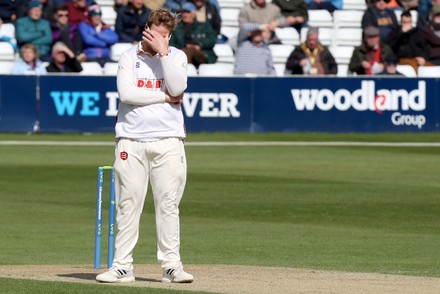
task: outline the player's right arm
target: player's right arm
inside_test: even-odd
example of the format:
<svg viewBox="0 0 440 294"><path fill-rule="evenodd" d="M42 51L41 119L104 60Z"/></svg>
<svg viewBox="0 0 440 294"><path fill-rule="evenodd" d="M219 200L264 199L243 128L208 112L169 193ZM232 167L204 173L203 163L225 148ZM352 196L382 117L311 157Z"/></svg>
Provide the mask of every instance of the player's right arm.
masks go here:
<svg viewBox="0 0 440 294"><path fill-rule="evenodd" d="M120 101L127 104L142 106L147 105L158 103L162 103L166 102L166 94L161 91L152 91L144 88L136 87L135 76L133 66L134 61L132 55L131 50L122 53L118 66L117 79L117 87Z"/></svg>

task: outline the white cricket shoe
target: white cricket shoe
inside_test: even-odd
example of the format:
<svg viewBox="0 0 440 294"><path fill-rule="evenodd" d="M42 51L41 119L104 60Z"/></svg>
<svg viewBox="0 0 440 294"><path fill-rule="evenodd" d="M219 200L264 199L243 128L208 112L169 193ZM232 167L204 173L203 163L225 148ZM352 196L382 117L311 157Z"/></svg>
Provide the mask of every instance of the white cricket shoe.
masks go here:
<svg viewBox="0 0 440 294"><path fill-rule="evenodd" d="M100 274L96 276L96 280L100 282L111 283L121 283L134 282L135 278L133 274L133 271L130 271L122 269L115 267L111 267L107 272Z"/></svg>
<svg viewBox="0 0 440 294"><path fill-rule="evenodd" d="M173 283L189 283L193 282L194 278L191 274L187 273L183 270L183 266L178 268L173 268L165 269L163 272L162 282L168 283L172 282Z"/></svg>

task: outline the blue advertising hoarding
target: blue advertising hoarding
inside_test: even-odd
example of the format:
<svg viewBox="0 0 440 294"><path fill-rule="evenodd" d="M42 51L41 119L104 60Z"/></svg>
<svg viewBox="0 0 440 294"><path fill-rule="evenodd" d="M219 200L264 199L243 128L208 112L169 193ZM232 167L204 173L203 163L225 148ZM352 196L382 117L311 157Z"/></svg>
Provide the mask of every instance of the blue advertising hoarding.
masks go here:
<svg viewBox="0 0 440 294"><path fill-rule="evenodd" d="M431 132L440 130L439 80L398 77L352 77L348 78L330 77L285 77L281 78L263 77L190 77L182 105L188 132L240 131L245 132ZM58 75L36 76L0 76L0 132L32 132L39 125L39 132L113 132L116 119L118 100L115 77ZM21 85L12 88L8 85Z"/></svg>

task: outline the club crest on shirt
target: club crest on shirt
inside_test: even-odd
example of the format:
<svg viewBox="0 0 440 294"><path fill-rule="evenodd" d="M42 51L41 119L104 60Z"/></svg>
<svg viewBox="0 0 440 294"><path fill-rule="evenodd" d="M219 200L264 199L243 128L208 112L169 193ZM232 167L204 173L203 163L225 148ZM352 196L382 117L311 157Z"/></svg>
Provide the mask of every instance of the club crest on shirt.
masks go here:
<svg viewBox="0 0 440 294"><path fill-rule="evenodd" d="M124 151L122 151L121 153L120 151L120 156L121 160L125 160L124 161L128 159L128 153Z"/></svg>

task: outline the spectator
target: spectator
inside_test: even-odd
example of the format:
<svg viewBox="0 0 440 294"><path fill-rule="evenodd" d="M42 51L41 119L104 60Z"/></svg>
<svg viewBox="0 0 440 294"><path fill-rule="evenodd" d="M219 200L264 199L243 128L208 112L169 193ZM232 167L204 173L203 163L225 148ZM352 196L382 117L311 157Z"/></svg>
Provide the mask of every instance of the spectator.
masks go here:
<svg viewBox="0 0 440 294"><path fill-rule="evenodd" d="M390 9L385 7L390 0L374 0L373 6L367 9L363 16L362 21L362 28L364 29L370 26L373 26L379 28L381 41L388 44L388 38L390 33L398 29L399 25L394 11Z"/></svg>
<svg viewBox="0 0 440 294"><path fill-rule="evenodd" d="M261 30L257 29L257 30L250 32L248 40L241 43L238 47L236 54L236 60L234 68L234 74L245 74L268 75L275 76L276 72L273 64L273 60L271 52L267 45L264 42L263 38L263 34Z"/></svg>
<svg viewBox="0 0 440 294"><path fill-rule="evenodd" d="M300 33L301 28L307 23L308 19L308 14L307 10L308 10L306 2L303 0L273 0L272 3L279 7L283 16L288 18L288 23L293 27Z"/></svg>
<svg viewBox="0 0 440 294"><path fill-rule="evenodd" d="M427 61L429 54L429 49L427 45L426 40L422 33L417 29L413 27L412 14L408 11L406 11L401 14L401 27L390 35L390 44L394 52L397 56L399 64L404 64L411 65L417 73L418 70L418 66L429 65L433 65Z"/></svg>
<svg viewBox="0 0 440 294"><path fill-rule="evenodd" d="M11 73L14 74L39 74L39 75L47 73L45 66L39 58L38 53L36 47L32 44L29 43L22 46L21 51L21 57L13 65Z"/></svg>
<svg viewBox="0 0 440 294"><path fill-rule="evenodd" d="M291 74L298 75L337 75L337 64L333 56L329 50L319 42L319 32L318 28L311 28L307 31L306 41L294 49L288 58L286 64L286 70L291 72Z"/></svg>
<svg viewBox="0 0 440 294"><path fill-rule="evenodd" d="M349 71L361 75L375 75L383 72L385 68L384 64L384 60L392 53L392 49L385 43L381 42L380 37L380 32L378 28L370 26L363 30L364 39L363 43L359 46L355 47L354 51L349 64Z"/></svg>
<svg viewBox="0 0 440 294"><path fill-rule="evenodd" d="M0 24L3 23L14 23L17 17L17 9L18 9L17 5L17 1L5 0L0 0Z"/></svg>
<svg viewBox="0 0 440 294"><path fill-rule="evenodd" d="M115 30L119 37L119 42L124 42L136 44L142 40L142 34L143 30L151 11L145 6L143 0L130 0L127 6L122 6L117 9L117 16L115 26Z"/></svg>
<svg viewBox="0 0 440 294"><path fill-rule="evenodd" d="M181 10L182 5L186 2L191 2L191 0L166 0L165 3L165 7L169 8L171 11L176 12L182 12L182 8ZM210 3L216 7L219 13L221 8L217 0L209 0L209 4Z"/></svg>
<svg viewBox="0 0 440 294"><path fill-rule="evenodd" d="M381 73L378 74L381 75L392 75L403 76L402 74L397 71L397 67L396 67L398 59L397 58L394 54L390 54L386 59L384 64L385 66L385 70Z"/></svg>
<svg viewBox="0 0 440 294"><path fill-rule="evenodd" d="M38 0L40 3L42 7L42 18L51 21L53 16L54 10L54 6L52 2L52 0ZM27 15L27 12L30 1L31 2L35 0L15 0L18 1L17 16L19 18Z"/></svg>
<svg viewBox="0 0 440 294"><path fill-rule="evenodd" d="M431 14L431 19L429 23L425 27L423 30L423 34L426 40L429 47L429 61L435 65L440 66L440 4L432 7Z"/></svg>
<svg viewBox="0 0 440 294"><path fill-rule="evenodd" d="M421 7L422 6L419 6L417 24L417 28L421 30L423 30L425 26L429 23L432 9L435 6L440 5L440 0L426 0L427 3Z"/></svg>
<svg viewBox="0 0 440 294"><path fill-rule="evenodd" d="M63 43L59 41L55 43L52 49L52 59L50 63L46 68L47 72L56 73L76 73L82 71L82 67L80 63L71 50Z"/></svg>
<svg viewBox="0 0 440 294"><path fill-rule="evenodd" d="M98 62L103 66L106 62L111 61L111 46L117 42L118 42L118 34L108 25L103 23L101 17L102 13L98 5L91 5L88 9L89 18L81 23L78 28L83 40L84 50L88 61L94 61Z"/></svg>
<svg viewBox="0 0 440 294"><path fill-rule="evenodd" d="M40 55L40 59L44 61L48 61L51 57L49 56L52 44L52 34L49 21L45 19L42 19L42 5L38 0L34 0L29 3L28 16L24 16L17 19L16 24L16 37L19 47L27 43L32 43L36 48Z"/></svg>
<svg viewBox="0 0 440 294"><path fill-rule="evenodd" d="M192 0L196 8L196 20L201 23L209 23L217 34L217 36L220 35L221 25L222 20L219 11L216 6L207 0Z"/></svg>
<svg viewBox="0 0 440 294"><path fill-rule="evenodd" d="M281 44L281 42L275 34L275 29L278 27L284 27L296 23L296 17L291 16L285 17L283 16L279 7L272 3L266 3L266 0L252 0L251 2L244 5L240 11L239 16L239 22L240 28L238 36L238 45L249 37L249 32L259 29L263 32L263 38L266 44Z"/></svg>
<svg viewBox="0 0 440 294"><path fill-rule="evenodd" d="M66 5L62 5L57 7L54 16L54 20L51 25L53 43L60 41L67 45L70 50L74 52L75 56L79 56L81 61L81 59L85 61L85 56L83 52L83 42L80 34L76 25L72 24L68 22L69 11Z"/></svg>
<svg viewBox="0 0 440 294"><path fill-rule="evenodd" d="M69 17L68 21L73 24L77 26L83 21L87 20L88 18L88 14L87 7L88 9L87 1L85 0L73 0L73 2L66 2L65 4L67 7L69 11Z"/></svg>
<svg viewBox="0 0 440 294"><path fill-rule="evenodd" d="M306 3L309 10L326 10L330 12L331 14L335 10L341 10L343 5L343 4L342 0L305 0Z"/></svg>
<svg viewBox="0 0 440 294"><path fill-rule="evenodd" d="M182 6L182 21L177 26L170 40L170 45L182 50L188 56L188 63L194 64L197 69L200 64L209 63L216 63L217 57L213 49L216 43L217 35L211 26L207 23L201 23L196 20L196 13L195 15L196 8L194 4L189 1Z"/></svg>

